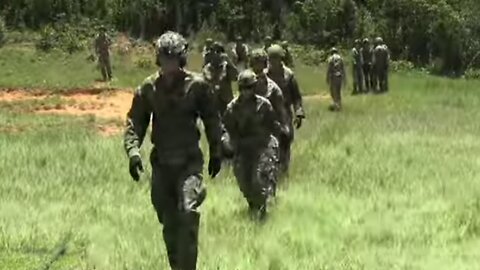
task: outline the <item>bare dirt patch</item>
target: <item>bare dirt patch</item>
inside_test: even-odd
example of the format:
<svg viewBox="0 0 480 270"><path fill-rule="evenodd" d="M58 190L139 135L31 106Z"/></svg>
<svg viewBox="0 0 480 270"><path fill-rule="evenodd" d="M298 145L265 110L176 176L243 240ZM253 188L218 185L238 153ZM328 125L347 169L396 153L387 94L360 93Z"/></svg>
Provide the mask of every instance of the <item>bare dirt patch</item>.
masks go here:
<svg viewBox="0 0 480 270"><path fill-rule="evenodd" d="M12 107L24 112L31 112L39 114L55 114L79 116L91 116L103 120L122 120L117 122L105 121L105 124L99 124L97 127L100 134L107 136L118 134L123 129L118 123L124 120L131 105L133 93L131 90L108 90L100 91L96 89L89 90L85 89L80 89L59 93L47 93L39 91L25 91L21 90L5 91L0 91L0 102L10 104L15 104Z"/></svg>

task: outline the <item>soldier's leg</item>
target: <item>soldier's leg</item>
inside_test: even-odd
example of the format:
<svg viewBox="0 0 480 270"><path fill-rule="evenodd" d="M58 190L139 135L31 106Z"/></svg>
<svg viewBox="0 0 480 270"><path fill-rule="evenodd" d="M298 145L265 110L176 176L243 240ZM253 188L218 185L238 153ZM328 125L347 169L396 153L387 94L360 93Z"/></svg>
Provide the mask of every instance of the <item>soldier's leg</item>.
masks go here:
<svg viewBox="0 0 480 270"><path fill-rule="evenodd" d="M267 205L268 199L272 193L270 189L275 188L278 181L278 168L277 164L278 154L278 143L275 138L271 137L269 144L261 153L256 164L256 172L253 183L254 196L258 206L259 206L258 210L259 218L262 219L266 217L267 211Z"/></svg>
<svg viewBox="0 0 480 270"><path fill-rule="evenodd" d="M379 73L378 79L379 83L379 90L381 93L386 92L386 74L385 70L381 70Z"/></svg>
<svg viewBox="0 0 480 270"><path fill-rule="evenodd" d="M389 90L389 72L387 68L385 71L385 91L388 92Z"/></svg>
<svg viewBox="0 0 480 270"><path fill-rule="evenodd" d="M105 63L106 73L108 77L107 79L110 80L112 79L112 75L111 60L109 56L105 58L106 62Z"/></svg>
<svg viewBox="0 0 480 270"><path fill-rule="evenodd" d="M334 85L335 101L336 110L340 110L342 106L341 87L342 89L342 79L341 77L337 77L334 81Z"/></svg>
<svg viewBox="0 0 480 270"><path fill-rule="evenodd" d="M151 195L152 203L156 211L159 222L163 224L163 236L167 251L169 262L172 269L176 269L178 266L177 251L178 253L177 243L178 227L179 225L177 213L178 214L177 208L178 202L177 197L177 191L175 183L175 176L171 169L164 166L160 166L152 162L152 172Z"/></svg>
<svg viewBox="0 0 480 270"><path fill-rule="evenodd" d="M364 83L363 81L362 84L363 82L365 89L364 87L365 92L369 92L370 86L370 76L367 63L366 65L365 63L363 66Z"/></svg>
<svg viewBox="0 0 480 270"><path fill-rule="evenodd" d="M206 196L206 191L204 187L201 172L188 175L180 186L181 200L179 212L179 232L177 241L178 251L178 265L180 270L195 270L198 253L198 236L200 220L200 214L197 210L203 202Z"/></svg>
<svg viewBox="0 0 480 270"><path fill-rule="evenodd" d="M99 66L101 73L103 81L106 81L107 79L107 73L104 59L100 56L98 62L99 60Z"/></svg>
<svg viewBox="0 0 480 270"><path fill-rule="evenodd" d="M253 168L252 159L248 156L238 155L235 157L233 170L237 181L238 186L244 197L246 199L250 209L255 208L255 203L252 199L252 188Z"/></svg>
<svg viewBox="0 0 480 270"><path fill-rule="evenodd" d="M363 93L364 91L363 83L364 79L364 76L363 71L361 67L359 67L357 68L358 74L358 83L357 81L358 85L359 89L358 88L359 93Z"/></svg>

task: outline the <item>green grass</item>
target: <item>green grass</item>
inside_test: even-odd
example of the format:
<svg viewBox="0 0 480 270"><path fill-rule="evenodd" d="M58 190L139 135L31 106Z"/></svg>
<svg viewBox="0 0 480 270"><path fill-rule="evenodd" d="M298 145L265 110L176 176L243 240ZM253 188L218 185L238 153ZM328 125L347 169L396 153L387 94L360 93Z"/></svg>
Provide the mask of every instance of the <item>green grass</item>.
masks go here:
<svg viewBox="0 0 480 270"><path fill-rule="evenodd" d="M290 177L281 185L278 199L266 224L256 224L247 217L245 202L228 167L216 180L205 179L208 189L208 197L201 209L202 213L200 241L199 269L310 269L314 270L391 269L480 270L480 184L480 123L480 81L451 80L417 75L393 74L391 80L391 91L388 95L345 97L343 113L334 114L327 111L328 101L308 98L305 102L308 119L296 138ZM166 256L159 225L149 199L149 168L139 184L130 181L121 135L105 138L94 132L98 120L92 117L81 118L20 114L8 106L0 106L0 270L42 269L63 246L67 252L53 263L50 269L167 269ZM325 93L323 70L312 70L302 67L299 71L300 82L306 93ZM143 151L145 163L151 146L147 143Z"/></svg>

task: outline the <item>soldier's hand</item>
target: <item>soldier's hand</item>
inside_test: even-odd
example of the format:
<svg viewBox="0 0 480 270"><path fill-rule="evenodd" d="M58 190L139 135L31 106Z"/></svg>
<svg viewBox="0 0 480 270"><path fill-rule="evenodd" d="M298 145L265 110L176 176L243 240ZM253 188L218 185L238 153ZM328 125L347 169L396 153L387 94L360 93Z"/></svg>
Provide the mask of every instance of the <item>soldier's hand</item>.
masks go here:
<svg viewBox="0 0 480 270"><path fill-rule="evenodd" d="M217 157L211 157L209 161L208 168L208 174L213 178L215 178L220 171L221 167L221 159Z"/></svg>
<svg viewBox="0 0 480 270"><path fill-rule="evenodd" d="M130 158L129 165L129 170L130 174L134 181L139 181L140 177L140 173L143 173L144 170L140 156L133 156Z"/></svg>
<svg viewBox="0 0 480 270"><path fill-rule="evenodd" d="M294 124L296 129L299 129L302 125L303 117L297 116L294 120Z"/></svg>

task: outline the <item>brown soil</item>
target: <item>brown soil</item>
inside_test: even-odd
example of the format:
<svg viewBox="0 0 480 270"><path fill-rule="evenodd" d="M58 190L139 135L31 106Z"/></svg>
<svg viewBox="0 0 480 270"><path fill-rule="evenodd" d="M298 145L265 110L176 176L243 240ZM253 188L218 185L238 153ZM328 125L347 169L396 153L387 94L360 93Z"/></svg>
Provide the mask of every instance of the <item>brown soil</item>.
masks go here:
<svg viewBox="0 0 480 270"><path fill-rule="evenodd" d="M43 114L61 114L79 116L93 115L94 117L107 120L110 119L124 120L132 101L132 90L117 90L99 91L96 89L89 90L85 89L80 89L70 92L60 94L61 106L57 106L50 108L40 107L32 109L34 113ZM13 102L48 99L52 94L43 93L40 91L30 91L15 90L11 91L0 91L0 102ZM122 128L115 124L109 123L97 127L100 133L107 136L118 134Z"/></svg>

